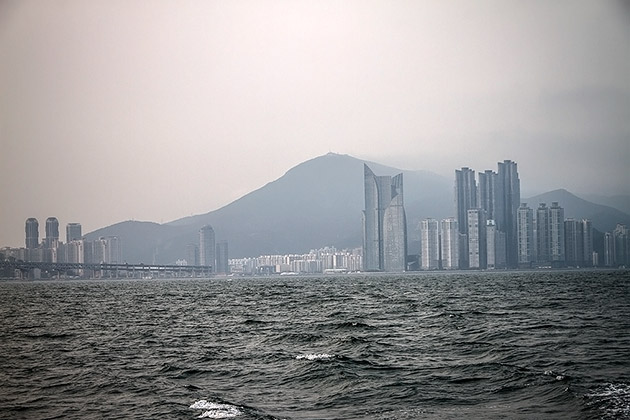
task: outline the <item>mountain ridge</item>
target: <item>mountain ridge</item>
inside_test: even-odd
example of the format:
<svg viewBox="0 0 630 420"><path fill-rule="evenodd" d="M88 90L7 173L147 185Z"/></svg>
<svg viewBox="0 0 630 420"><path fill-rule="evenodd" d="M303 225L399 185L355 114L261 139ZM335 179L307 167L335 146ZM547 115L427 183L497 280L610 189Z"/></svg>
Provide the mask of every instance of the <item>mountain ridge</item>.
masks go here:
<svg viewBox="0 0 630 420"><path fill-rule="evenodd" d="M129 262L171 263L186 256L187 244L198 244L198 231L203 225L210 224L214 228L217 240L228 240L231 257L238 257L306 252L311 249L330 245L340 248L360 247L362 242L363 178L363 164L367 164L378 175L393 175L403 172L405 208L407 216L409 251L414 254L419 246L418 222L427 217L438 219L454 216L453 181L428 171L402 170L346 155L329 153L308 160L291 168L282 176L218 209L202 214L185 217L164 223L126 221L99 229L86 235L89 241L104 236L119 236L123 245L123 256ZM564 207L562 196L571 204L565 212L567 217L573 217L575 206L587 213L575 217L592 219L597 229L610 226L616 216L619 222L630 224L630 216L613 208L588 202L563 189L529 198L532 203L538 200L557 201Z"/></svg>

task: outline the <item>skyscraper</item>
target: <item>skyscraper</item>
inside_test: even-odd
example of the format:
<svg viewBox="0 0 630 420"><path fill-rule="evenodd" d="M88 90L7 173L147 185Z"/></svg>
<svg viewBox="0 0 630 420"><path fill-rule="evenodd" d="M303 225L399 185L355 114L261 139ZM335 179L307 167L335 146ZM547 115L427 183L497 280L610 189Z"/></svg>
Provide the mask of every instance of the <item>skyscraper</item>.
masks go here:
<svg viewBox="0 0 630 420"><path fill-rule="evenodd" d="M394 177L386 176L376 176L368 166L364 164L364 177L365 209L363 213L363 227L364 271L404 271L406 267L407 242L406 233L406 220L403 197L403 177L401 173Z"/></svg>
<svg viewBox="0 0 630 420"><path fill-rule="evenodd" d="M487 220L495 220L495 216L497 203L497 184L498 174L491 170L486 170L486 171L478 173L478 206L486 211Z"/></svg>
<svg viewBox="0 0 630 420"><path fill-rule="evenodd" d="M565 255L565 242L564 219L564 210L557 202L553 202L549 212L550 250L550 260L553 267L561 267L565 265L566 256Z"/></svg>
<svg viewBox="0 0 630 420"><path fill-rule="evenodd" d="M594 253L593 234L593 230L592 223L589 219L585 219L581 221L583 236L583 252L584 266L589 267L594 265Z"/></svg>
<svg viewBox="0 0 630 420"><path fill-rule="evenodd" d="M517 248L518 266L522 268L530 268L534 260L534 235L533 210L528 207L526 203L522 203L517 212Z"/></svg>
<svg viewBox="0 0 630 420"><path fill-rule="evenodd" d="M468 256L469 268L484 269L487 267L487 240L486 242L487 224L486 213L484 209L477 208L467 210L468 236Z"/></svg>
<svg viewBox="0 0 630 420"><path fill-rule="evenodd" d="M457 220L460 234L465 236L460 236L459 263L459 268L468 268L468 258L469 254L468 247L468 217L467 212L469 209L478 208L477 199L477 187L475 177L475 172L467 167L464 167L460 170L456 170L455 183L455 201Z"/></svg>
<svg viewBox="0 0 630 420"><path fill-rule="evenodd" d="M487 258L487 269L496 269L505 268L506 263L505 244L505 233L498 230L494 220L488 220L486 228Z"/></svg>
<svg viewBox="0 0 630 420"><path fill-rule="evenodd" d="M539 265L543 266L551 262L551 250L550 252L551 242L550 215L550 210L545 203L540 203L538 209L536 210L535 229L536 245L535 249L536 261Z"/></svg>
<svg viewBox="0 0 630 420"><path fill-rule="evenodd" d="M215 245L215 233L213 229L210 225L205 225L200 229L199 234L199 262L201 266L212 266L212 272L214 272L216 267L215 258L216 254Z"/></svg>
<svg viewBox="0 0 630 420"><path fill-rule="evenodd" d="M436 270L440 268L439 229L439 225L437 220L429 219L422 220L421 225L421 268L424 270Z"/></svg>
<svg viewBox="0 0 630 420"><path fill-rule="evenodd" d="M516 163L505 159L503 163L499 162L498 164L496 206L496 213L494 216L498 230L506 233L506 259L508 268L515 268L519 263L519 248L517 230L517 212L520 202L520 182Z"/></svg>
<svg viewBox="0 0 630 420"><path fill-rule="evenodd" d="M82 237L82 228L80 223L68 223L66 226L66 243L70 243L72 241L76 240L80 240Z"/></svg>
<svg viewBox="0 0 630 420"><path fill-rule="evenodd" d="M566 264L570 267L580 267L584 265L583 257L584 259L584 235L582 223L574 219L571 218L564 221L565 229L565 258Z"/></svg>
<svg viewBox="0 0 630 420"><path fill-rule="evenodd" d="M45 244L46 248L55 248L59 240L59 223L56 217L49 217L46 221L45 229L46 235L45 240Z"/></svg>
<svg viewBox="0 0 630 420"><path fill-rule="evenodd" d="M470 209L478 207L477 202L477 187L475 179L475 171L465 167L460 170L456 170L455 185L455 198L458 224L460 233L466 234L468 233L467 212Z"/></svg>
<svg viewBox="0 0 630 420"><path fill-rule="evenodd" d="M25 244L27 249L34 249L39 247L39 233L38 229L39 227L38 222L36 218L28 218L25 223Z"/></svg>
<svg viewBox="0 0 630 420"><path fill-rule="evenodd" d="M440 224L441 250L441 254L442 268L447 270L458 269L459 267L459 239L460 235L458 226L455 218L449 218L441 221Z"/></svg>
<svg viewBox="0 0 630 420"><path fill-rule="evenodd" d="M229 266L228 259L229 261L228 248L228 241L219 241L216 245L216 268L215 272L221 274L229 274Z"/></svg>

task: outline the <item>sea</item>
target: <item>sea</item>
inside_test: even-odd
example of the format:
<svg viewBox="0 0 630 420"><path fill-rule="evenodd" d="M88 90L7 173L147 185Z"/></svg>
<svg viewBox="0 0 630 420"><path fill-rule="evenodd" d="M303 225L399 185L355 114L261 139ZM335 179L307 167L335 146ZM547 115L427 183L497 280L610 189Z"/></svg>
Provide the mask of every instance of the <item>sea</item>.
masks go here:
<svg viewBox="0 0 630 420"><path fill-rule="evenodd" d="M630 419L630 271L559 271L526 271L407 273L399 275L364 274L293 277L12 281L0 281L0 418L9 419L371 419Z"/></svg>

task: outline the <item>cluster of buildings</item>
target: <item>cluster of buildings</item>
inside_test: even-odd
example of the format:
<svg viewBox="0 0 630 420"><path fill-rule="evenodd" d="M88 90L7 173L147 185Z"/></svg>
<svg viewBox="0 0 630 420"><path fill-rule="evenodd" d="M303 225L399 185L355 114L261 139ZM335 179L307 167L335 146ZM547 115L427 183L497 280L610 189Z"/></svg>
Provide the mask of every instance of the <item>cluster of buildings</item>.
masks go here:
<svg viewBox="0 0 630 420"><path fill-rule="evenodd" d="M590 220L565 218L564 210L557 202L540 204L534 209L520 201L520 182L516 163L506 160L498 163L497 171L487 170L478 173L467 167L455 171L455 216L441 220L429 218L420 222L420 249L418 255L409 255L407 247L407 225L403 196L403 175L378 176L364 164L365 208L363 212L363 243L361 248L340 250L330 247L313 250L305 254L268 255L251 258L229 259L227 241L216 241L214 229L208 224L199 230L198 242L187 245L185 258L175 264L211 267L211 273L225 275L306 274L367 271L388 272L401 272L413 269L434 270L585 267L600 266L611 267L630 266L630 230L624 224L603 235L603 246L599 247L601 254L594 249L594 230ZM123 264L121 240L114 235L89 241L82 237L81 223L66 224L66 243L60 240L58 219L50 216L45 223L45 237L40 242L38 221L34 217L25 220L25 248L4 248L0 250L5 258L34 262Z"/></svg>
<svg viewBox="0 0 630 420"><path fill-rule="evenodd" d="M497 171L487 170L478 173L467 167L455 171L454 199L456 216L440 220L428 218L420 222L420 237L419 268L424 270L492 269L583 267L602 266L613 267L630 265L630 234L625 225L618 225L614 232L604 234L603 261L594 249L594 231L590 220L565 219L563 208L556 201L550 205L541 202L535 210L520 201L520 181L516 162L508 160L498 163ZM363 271L399 272L411 268L413 256L407 255L406 222L403 201L403 184L402 173L394 177L376 176L366 164L364 170L365 207L363 214Z"/></svg>
<svg viewBox="0 0 630 420"><path fill-rule="evenodd" d="M253 258L230 259L229 264L231 273L238 275L301 274L336 273L361 271L363 266L362 249L358 248L349 250L338 250L334 247L325 247L320 249L312 250L308 253L304 254L272 255L266 255Z"/></svg>
<svg viewBox="0 0 630 420"><path fill-rule="evenodd" d="M66 242L60 241L59 222L56 217L48 217L45 223L45 237L40 242L39 231L39 221L35 218L28 218L25 223L25 248L4 248L0 251L8 258L14 258L18 260L34 262L65 263L105 263L116 264L123 263L122 256L122 245L118 236L101 237L93 241L87 241L82 235L82 228L80 223L67 223L66 228Z"/></svg>

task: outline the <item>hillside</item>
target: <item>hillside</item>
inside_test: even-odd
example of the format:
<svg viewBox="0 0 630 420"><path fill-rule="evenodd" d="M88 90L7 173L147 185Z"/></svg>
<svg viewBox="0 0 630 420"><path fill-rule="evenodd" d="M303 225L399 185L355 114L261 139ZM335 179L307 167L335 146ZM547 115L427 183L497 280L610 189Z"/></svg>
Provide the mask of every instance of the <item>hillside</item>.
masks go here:
<svg viewBox="0 0 630 420"><path fill-rule="evenodd" d="M428 217L439 219L454 215L453 192L453 181L426 171L404 171L348 156L329 153L297 165L281 177L219 209L204 214L182 218L162 225L149 222L127 221L100 229L87 235L88 239L111 235L122 237L124 259L130 262L146 262L171 263L186 256L186 246L191 243L198 244L198 231L205 224L213 225L217 240L228 240L230 257L237 257L306 252L310 249L331 245L340 248L360 246L362 241L363 179L363 164L367 163L377 175L392 175L402 172L404 176L404 197L408 223L409 252L414 254L419 248L419 221ZM630 216L614 208L586 201L564 190L557 190L522 200L535 209L540 202L558 201L565 210L566 217L591 219L595 228L601 231L610 231L619 223L630 224Z"/></svg>

